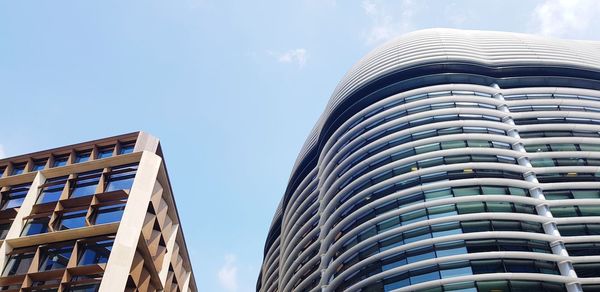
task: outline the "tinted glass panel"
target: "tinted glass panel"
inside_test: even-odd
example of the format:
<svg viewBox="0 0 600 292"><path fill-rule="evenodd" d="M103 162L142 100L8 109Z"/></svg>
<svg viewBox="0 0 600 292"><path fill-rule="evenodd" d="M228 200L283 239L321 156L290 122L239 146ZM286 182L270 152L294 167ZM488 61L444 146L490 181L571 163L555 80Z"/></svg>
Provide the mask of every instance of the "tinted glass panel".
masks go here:
<svg viewBox="0 0 600 292"><path fill-rule="evenodd" d="M30 184L25 184L21 185L12 186L9 191L5 192L2 196L2 205L1 210L4 210L12 208L16 208L21 206L26 195L30 188Z"/></svg>
<svg viewBox="0 0 600 292"><path fill-rule="evenodd" d="M113 239L109 240L106 240L95 243L88 243L82 244L82 250L78 265L89 265L102 263L106 263L110 255L113 243Z"/></svg>
<svg viewBox="0 0 600 292"><path fill-rule="evenodd" d="M99 224L117 222L121 220L125 206L125 204L118 204L116 205L104 206L97 208L95 222L95 224Z"/></svg>
<svg viewBox="0 0 600 292"><path fill-rule="evenodd" d="M65 268L67 265L72 252L73 248L72 246L64 246L66 247L48 248L44 248L41 252L40 271L44 271Z"/></svg>
<svg viewBox="0 0 600 292"><path fill-rule="evenodd" d="M34 256L33 252L28 253L14 254L9 256L9 258L3 272L2 276L6 276L15 275L25 274L29 268Z"/></svg>
<svg viewBox="0 0 600 292"><path fill-rule="evenodd" d="M85 218L87 213L87 209L82 209L84 210L80 210L68 212L63 213L63 214L60 219L59 230L63 230L75 228L84 227L86 226L86 223Z"/></svg>
<svg viewBox="0 0 600 292"><path fill-rule="evenodd" d="M39 198L38 196L37 204L41 204L46 203L58 201L62 192L64 188L68 177L64 175L63 177L53 178L47 180L44 187L43 186Z"/></svg>
<svg viewBox="0 0 600 292"><path fill-rule="evenodd" d="M21 234L23 236L33 235L37 234L46 233L48 230L48 226L50 219L49 217L43 217L41 218L29 219L23 230Z"/></svg>

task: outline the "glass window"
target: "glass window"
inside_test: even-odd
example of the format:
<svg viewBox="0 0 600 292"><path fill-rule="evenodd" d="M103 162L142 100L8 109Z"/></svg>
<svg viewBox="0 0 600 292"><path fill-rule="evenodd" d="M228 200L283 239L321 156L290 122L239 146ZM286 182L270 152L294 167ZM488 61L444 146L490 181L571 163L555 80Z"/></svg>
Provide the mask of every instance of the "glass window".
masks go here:
<svg viewBox="0 0 600 292"><path fill-rule="evenodd" d="M99 291L100 283L95 283L91 284L75 285L74 285L70 287L68 291L73 292L95 292Z"/></svg>
<svg viewBox="0 0 600 292"><path fill-rule="evenodd" d="M482 186L482 194L487 195L506 195L507 191L506 188L502 187L490 186Z"/></svg>
<svg viewBox="0 0 600 292"><path fill-rule="evenodd" d="M580 206L578 207L581 214L581 216L600 216L600 206L594 205L596 206Z"/></svg>
<svg viewBox="0 0 600 292"><path fill-rule="evenodd" d="M17 208L21 206L24 200L24 199L28 192L31 184L23 184L19 185L13 186L6 192L2 194L2 205L0 210L4 210L13 208Z"/></svg>
<svg viewBox="0 0 600 292"><path fill-rule="evenodd" d="M550 190L548 191L544 191L544 195L546 199L551 200L571 199L571 193L570 191L560 190Z"/></svg>
<svg viewBox="0 0 600 292"><path fill-rule="evenodd" d="M458 212L459 214L480 213L485 212L485 208L483 203L481 202L466 202L462 203L458 203L457 206Z"/></svg>
<svg viewBox="0 0 600 292"><path fill-rule="evenodd" d="M46 165L47 162L47 158L43 158L45 159L34 160L33 166L32 167L32 171L39 171L44 169Z"/></svg>
<svg viewBox="0 0 600 292"><path fill-rule="evenodd" d="M439 199L452 197L452 193L450 188L446 188L448 189L443 189L428 191L425 193L425 197L427 201L429 201Z"/></svg>
<svg viewBox="0 0 600 292"><path fill-rule="evenodd" d="M600 145L594 144L579 144L580 147L582 151L600 151Z"/></svg>
<svg viewBox="0 0 600 292"><path fill-rule="evenodd" d="M509 288L508 281L480 281L478 282L477 283L478 291L487 291L491 292L502 291L513 291Z"/></svg>
<svg viewBox="0 0 600 292"><path fill-rule="evenodd" d="M13 164L13 166L12 170L11 175L18 175L24 173L25 169L26 163L20 163L18 164Z"/></svg>
<svg viewBox="0 0 600 292"><path fill-rule="evenodd" d="M477 186L473 187L467 187L453 188L453 192L456 197L465 196L479 195L480 193L479 187Z"/></svg>
<svg viewBox="0 0 600 292"><path fill-rule="evenodd" d="M63 230L77 228L86 226L86 221L87 209L78 210L65 212L60 216L60 222L58 228L59 230Z"/></svg>
<svg viewBox="0 0 600 292"><path fill-rule="evenodd" d="M78 263L79 266L105 263L108 261L114 240L112 239L109 239L96 242L87 242L82 244L80 257Z"/></svg>
<svg viewBox="0 0 600 292"><path fill-rule="evenodd" d="M11 222L7 223L4 223L0 224L0 240L4 240L5 239L8 232L12 224L11 225Z"/></svg>
<svg viewBox="0 0 600 292"><path fill-rule="evenodd" d="M7 263L2 274L3 277L14 275L18 275L25 274L28 270L33 259L35 252L26 252L24 253L13 254L9 256Z"/></svg>
<svg viewBox="0 0 600 292"><path fill-rule="evenodd" d="M578 216L576 208L573 206L564 206L562 207L552 207L550 208L552 213L554 217L576 217Z"/></svg>
<svg viewBox="0 0 600 292"><path fill-rule="evenodd" d="M58 201L63 190L65 186L68 176L62 176L64 177L53 178L46 180L46 183L42 186L42 190L37 200L37 204L40 204Z"/></svg>
<svg viewBox="0 0 600 292"><path fill-rule="evenodd" d="M522 196L527 196L527 192L528 193L525 189L513 187L510 187L508 188L511 195Z"/></svg>
<svg viewBox="0 0 600 292"><path fill-rule="evenodd" d="M135 144L135 142L131 142L129 143L121 144L119 154L123 155L124 154L128 154L133 152Z"/></svg>
<svg viewBox="0 0 600 292"><path fill-rule="evenodd" d="M535 167L551 167L555 166L554 160L550 158L539 158L537 159L532 159L531 162L532 166Z"/></svg>
<svg viewBox="0 0 600 292"><path fill-rule="evenodd" d="M114 148L114 146L109 146L107 147L103 147L98 149L97 159L101 159L106 158L113 156Z"/></svg>
<svg viewBox="0 0 600 292"><path fill-rule="evenodd" d="M442 149L449 149L460 148L464 148L465 146L465 141L443 141L445 142L441 142L441 145Z"/></svg>
<svg viewBox="0 0 600 292"><path fill-rule="evenodd" d="M575 144L550 144L550 149L551 147L552 151L577 151L577 148Z"/></svg>
<svg viewBox="0 0 600 292"><path fill-rule="evenodd" d="M600 198L600 191L598 190L572 190L571 192L574 198L577 199L584 199L591 198L596 199Z"/></svg>
<svg viewBox="0 0 600 292"><path fill-rule="evenodd" d="M65 166L67 163L69 156L70 155L63 155L61 156L57 156L54 158L53 167L58 167Z"/></svg>
<svg viewBox="0 0 600 292"><path fill-rule="evenodd" d="M512 204L508 202L486 202L486 206L489 212L512 212L513 210L513 204Z"/></svg>
<svg viewBox="0 0 600 292"><path fill-rule="evenodd" d="M468 140L467 143L467 147L479 147L488 148L490 147L490 143L488 141L480 140Z"/></svg>
<svg viewBox="0 0 600 292"><path fill-rule="evenodd" d="M468 262L453 262L451 263L447 263L440 265L440 269L441 278L448 278L461 276L472 275L473 273L471 267Z"/></svg>
<svg viewBox="0 0 600 292"><path fill-rule="evenodd" d="M77 178L72 181L72 185L70 198L75 198L87 196L92 195L96 192L96 189L102 173L102 169L89 172L83 173L77 175Z"/></svg>
<svg viewBox="0 0 600 292"><path fill-rule="evenodd" d="M107 178L107 182L105 192L108 192L118 190L130 190L132 186L135 176L137 169L137 164L132 164L134 165L129 165L121 166L113 168Z"/></svg>
<svg viewBox="0 0 600 292"><path fill-rule="evenodd" d="M428 246L429 247L411 249L406 251L406 259L407 263L413 263L429 259L435 258L435 253L432 247Z"/></svg>
<svg viewBox="0 0 600 292"><path fill-rule="evenodd" d="M91 156L91 150L86 151L78 152L77 152L75 160L75 163L80 163L84 162L89 161L89 160Z"/></svg>
<svg viewBox="0 0 600 292"><path fill-rule="evenodd" d="M67 265L70 257L73 250L73 246L71 244L70 246L56 247L50 247L42 248L41 253L39 271L45 271L65 268Z"/></svg>
<svg viewBox="0 0 600 292"><path fill-rule="evenodd" d="M21 234L23 236L35 235L38 234L45 233L48 231L48 227L50 219L49 215L48 217L44 216L44 217L35 218L27 220L27 222Z"/></svg>
<svg viewBox="0 0 600 292"><path fill-rule="evenodd" d="M439 271L435 270L438 268L435 266L431 267L428 267L410 272L411 276L410 278L411 284L412 285L425 282L436 280L440 279L440 275Z"/></svg>

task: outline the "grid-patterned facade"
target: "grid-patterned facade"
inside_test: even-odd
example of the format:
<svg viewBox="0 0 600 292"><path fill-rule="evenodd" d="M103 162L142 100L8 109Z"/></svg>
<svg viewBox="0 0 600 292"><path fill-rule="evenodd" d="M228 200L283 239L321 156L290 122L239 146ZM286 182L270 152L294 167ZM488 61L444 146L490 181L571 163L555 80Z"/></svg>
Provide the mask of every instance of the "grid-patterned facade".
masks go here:
<svg viewBox="0 0 600 292"><path fill-rule="evenodd" d="M0 160L0 191L2 196L0 210L0 267L4 267L0 276L0 291L112 291L197 291L190 261L170 186L158 139L142 132L123 135Z"/></svg>
<svg viewBox="0 0 600 292"><path fill-rule="evenodd" d="M256 290L268 292L281 291L600 291L600 44L596 42L559 40L511 33L432 29L406 35L377 49L355 65L337 87L327 108L306 143L294 167L287 189L275 215L265 244L264 259Z"/></svg>

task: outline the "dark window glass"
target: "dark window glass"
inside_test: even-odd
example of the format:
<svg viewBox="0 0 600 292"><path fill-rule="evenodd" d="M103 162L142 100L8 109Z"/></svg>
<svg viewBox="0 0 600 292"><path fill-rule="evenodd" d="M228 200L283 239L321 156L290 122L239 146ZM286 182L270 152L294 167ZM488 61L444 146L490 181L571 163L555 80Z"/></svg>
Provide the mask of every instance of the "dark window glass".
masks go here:
<svg viewBox="0 0 600 292"><path fill-rule="evenodd" d="M14 164L12 170L11 175L17 175L22 174L25 170L26 163L21 163L17 164Z"/></svg>
<svg viewBox="0 0 600 292"><path fill-rule="evenodd" d="M91 156L91 151L82 151L84 152L79 152L76 154L75 163L80 163L84 162L89 161L89 160Z"/></svg>
<svg viewBox="0 0 600 292"><path fill-rule="evenodd" d="M39 218L29 219L25 225L25 226L21 234L22 236L26 236L38 234L45 233L48 231L48 226L50 219L49 217L41 217Z"/></svg>
<svg viewBox="0 0 600 292"><path fill-rule="evenodd" d="M21 185L12 186L9 191L2 194L2 206L0 210L4 210L12 208L17 208L21 206L26 195L30 188L30 184L23 184Z"/></svg>
<svg viewBox="0 0 600 292"><path fill-rule="evenodd" d="M42 188L40 195L37 201L37 204L41 204L45 203L58 201L62 192L64 188L68 177L64 176L62 177L48 179Z"/></svg>
<svg viewBox="0 0 600 292"><path fill-rule="evenodd" d="M96 189L102 173L102 170L96 170L94 171L78 174L77 178L72 181L72 184L70 198L85 197L83 196L93 195L96 191Z"/></svg>
<svg viewBox="0 0 600 292"><path fill-rule="evenodd" d="M63 213L60 218L59 230L63 230L82 227L86 227L86 222L85 220L87 212L87 209L83 209L81 210L71 211Z"/></svg>
<svg viewBox="0 0 600 292"><path fill-rule="evenodd" d="M73 246L62 246L64 247L43 248L41 251L41 258L39 267L40 271L45 271L64 268L67 266L70 257L73 250Z"/></svg>
<svg viewBox="0 0 600 292"><path fill-rule="evenodd" d="M137 169L137 163L132 165L128 165L116 167L112 169L110 174L107 177L107 182L105 192L108 192L118 190L130 190L132 186L133 182Z"/></svg>
<svg viewBox="0 0 600 292"><path fill-rule="evenodd" d="M128 154L133 152L135 144L135 142L131 142L133 143L122 144L120 148L119 154Z"/></svg>
<svg viewBox="0 0 600 292"><path fill-rule="evenodd" d="M8 232L11 226L11 223L2 223L4 224L0 224L0 240L4 240L5 239Z"/></svg>
<svg viewBox="0 0 600 292"><path fill-rule="evenodd" d="M575 264L573 265L578 277L586 278L595 277L600 277L600 263L578 263L580 264Z"/></svg>
<svg viewBox="0 0 600 292"><path fill-rule="evenodd" d="M124 211L125 207L125 203L113 205L106 206L102 206L97 208L95 214L95 224L100 224L116 222L120 221Z"/></svg>
<svg viewBox="0 0 600 292"><path fill-rule="evenodd" d="M18 275L25 274L28 270L33 259L35 252L28 252L26 253L14 254L9 256L7 263L2 274L3 277L14 275Z"/></svg>
<svg viewBox="0 0 600 292"><path fill-rule="evenodd" d="M595 256L600 255L600 243L595 243L591 242L589 243L569 243L565 244L567 250L570 256Z"/></svg>
<svg viewBox="0 0 600 292"><path fill-rule="evenodd" d="M110 146L108 147L99 148L98 150L97 159L101 159L111 157L113 154L114 150L114 146Z"/></svg>
<svg viewBox="0 0 600 292"><path fill-rule="evenodd" d="M35 160L34 161L33 168L32 166L32 171L39 171L44 169L46 165L47 161L46 157L45 159Z"/></svg>
<svg viewBox="0 0 600 292"><path fill-rule="evenodd" d="M100 284L98 283L93 283L95 284L76 285L70 287L68 291L71 292L95 292L99 290Z"/></svg>
<svg viewBox="0 0 600 292"><path fill-rule="evenodd" d="M58 167L65 166L67 163L69 156L70 155L64 155L62 156L57 156L54 158L53 167Z"/></svg>
<svg viewBox="0 0 600 292"><path fill-rule="evenodd" d="M110 255L113 243L113 239L96 242L89 242L82 244L82 252L81 252L78 264L79 266L106 263Z"/></svg>

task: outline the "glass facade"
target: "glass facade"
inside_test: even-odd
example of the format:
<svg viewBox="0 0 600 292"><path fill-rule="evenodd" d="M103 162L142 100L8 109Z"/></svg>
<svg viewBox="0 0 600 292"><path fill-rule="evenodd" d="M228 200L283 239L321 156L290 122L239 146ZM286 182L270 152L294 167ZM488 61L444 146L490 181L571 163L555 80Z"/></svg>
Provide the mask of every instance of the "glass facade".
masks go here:
<svg viewBox="0 0 600 292"><path fill-rule="evenodd" d="M600 66L574 75L573 67L551 70L548 66L515 59L512 53L538 50L515 42L512 35L500 33L427 30L392 42L366 57L353 69L336 89L328 106L299 155L284 195L272 221L265 245L263 265L257 283L256 291L318 291L325 288L329 291L491 291L596 291L598 284L584 279L600 278L599 243L594 236L600 235L600 127ZM551 40L520 36L542 48L530 57L543 63L561 55ZM435 48L443 48L444 57L437 61ZM419 50L428 51L427 58L418 59ZM501 67L496 57L504 54Z"/></svg>

